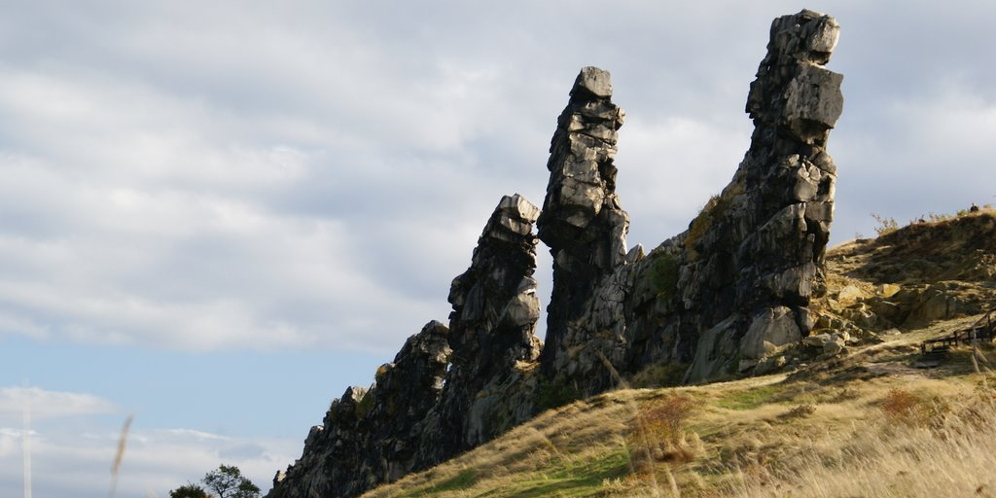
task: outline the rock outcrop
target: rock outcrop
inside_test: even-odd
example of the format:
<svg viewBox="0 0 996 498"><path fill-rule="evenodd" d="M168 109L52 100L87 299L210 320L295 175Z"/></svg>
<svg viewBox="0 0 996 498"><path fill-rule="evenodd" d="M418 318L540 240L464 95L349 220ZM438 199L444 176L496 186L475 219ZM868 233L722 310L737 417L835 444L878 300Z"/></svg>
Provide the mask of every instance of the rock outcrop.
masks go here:
<svg viewBox="0 0 996 498"><path fill-rule="evenodd" d="M468 271L454 279L448 298L453 307L448 327L433 321L408 341L393 363L381 367L370 390L351 388L331 406L322 426L311 429L302 458L276 478L270 498L350 497L415 470L426 468L493 438L545 408L609 389L628 379L648 379L655 384L708 381L785 366L770 355L789 345L842 350L847 339L841 335L803 341L817 323L809 304L822 293L824 256L832 220L836 167L824 148L842 110L841 76L824 68L835 46L839 29L833 18L806 10L773 21L768 50L750 87L746 109L755 124L751 145L729 185L707 203L685 232L667 240L645 256L641 247L625 251L629 219L615 192L617 170L613 162L624 112L613 103L611 79L607 71L587 66L580 71L551 143L548 187L542 212L519 195L503 198L485 226ZM537 237L549 246L554 260L554 279L545 346L534 336L540 308L534 272Z"/></svg>
<svg viewBox="0 0 996 498"><path fill-rule="evenodd" d="M451 366L440 401L427 424L419 467L429 466L490 440L531 416L533 403L525 381L530 376L543 344L534 334L540 314L537 284L532 276L536 267L536 237L532 232L540 209L518 195L503 198L488 222L474 252L471 267L453 280L449 296L453 309L450 319Z"/></svg>
<svg viewBox="0 0 996 498"><path fill-rule="evenodd" d="M679 282L685 309L702 309L702 336L686 380L702 381L749 368L774 348L798 341L814 327L808 306L822 273L822 265L833 215L837 168L825 149L829 133L842 113L841 76L824 68L837 42L840 27L833 18L806 10L774 20L767 52L749 92L747 110L755 124L751 145L732 182L721 195L711 201L692 224L684 242L690 257ZM740 350L736 357L729 356L730 350Z"/></svg>
<svg viewBox="0 0 996 498"><path fill-rule="evenodd" d="M447 341L449 330L445 325L432 320L417 334L409 338L392 363L381 365L376 374L376 384L368 390L354 387L348 388L342 397L333 401L321 425L312 428L306 440L302 457L274 480L274 486L267 496L273 498L311 498L315 496L356 496L379 483L393 481L412 470L423 432L422 423L439 401L451 351Z"/></svg>
<svg viewBox="0 0 996 498"><path fill-rule="evenodd" d="M517 195L503 197L488 222L473 254L471 268L453 280L448 301L453 305L449 328L438 322L429 322L418 335L410 337L393 362L380 366L371 389L349 388L343 396L333 402L322 424L311 429L301 459L276 477L268 498L311 498L315 496L354 497L380 483L391 482L412 471L426 468L489 440L529 418L533 412L531 378L542 344L534 335L540 310L534 278L536 242L533 227L540 209Z"/></svg>
<svg viewBox="0 0 996 498"><path fill-rule="evenodd" d="M553 373L559 358L565 354L563 339L571 322L579 318L599 281L621 263L626 253L626 236L629 226L629 215L621 208L615 188L617 170L613 163L617 150L618 131L624 120L624 111L611 102L612 90L611 75L606 71L593 67L586 67L581 70L571 90L568 104L558 119L558 126L551 142L548 168L550 177L543 209L537 224L539 238L549 246L554 262L552 295L548 310L546 345L542 359L543 370L549 375Z"/></svg>
<svg viewBox="0 0 996 498"><path fill-rule="evenodd" d="M554 383L572 388L582 395L592 395L648 368L665 366L666 382L702 382L747 372L780 346L796 343L813 328L813 318L807 307L820 280L822 264L832 218L836 167L824 148L830 131L842 111L841 76L824 68L837 41L838 25L831 17L807 11L773 21L768 51L750 88L746 110L756 124L751 145L728 187L709 201L685 232L664 242L643 259L639 253L621 259L591 287L574 294L591 298L571 304L582 311L572 314L560 342L551 370L560 378ZM614 243L615 239L604 233L602 244Z"/></svg>

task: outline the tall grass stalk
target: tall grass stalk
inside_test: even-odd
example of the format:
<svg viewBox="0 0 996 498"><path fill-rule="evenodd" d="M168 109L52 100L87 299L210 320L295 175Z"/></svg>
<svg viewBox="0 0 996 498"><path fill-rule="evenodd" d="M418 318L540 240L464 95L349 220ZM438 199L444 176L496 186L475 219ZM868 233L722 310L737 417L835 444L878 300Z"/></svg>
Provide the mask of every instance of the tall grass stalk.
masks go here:
<svg viewBox="0 0 996 498"><path fill-rule="evenodd" d="M123 424L121 433L119 437L116 455L112 467L111 472L112 476L111 485L109 493L109 498L114 498L116 491L119 476L120 466L122 462L126 447L126 444L130 426L133 420L133 415L129 415Z"/></svg>

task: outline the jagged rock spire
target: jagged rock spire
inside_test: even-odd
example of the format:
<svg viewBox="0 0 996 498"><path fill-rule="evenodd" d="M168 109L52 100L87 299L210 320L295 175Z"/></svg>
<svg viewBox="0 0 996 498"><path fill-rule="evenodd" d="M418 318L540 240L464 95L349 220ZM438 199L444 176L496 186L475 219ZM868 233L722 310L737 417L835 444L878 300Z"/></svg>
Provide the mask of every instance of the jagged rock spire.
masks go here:
<svg viewBox="0 0 996 498"><path fill-rule="evenodd" d="M544 370L549 372L561 350L561 342L569 322L577 317L590 296L595 283L624 260L629 220L628 214L621 208L615 187L617 169L614 165L618 132L624 121L624 111L613 103L611 77L607 71L594 67L584 67L576 79L568 103L558 120L558 127L551 142L550 157L547 166L550 176L542 213L537 222L539 238L549 246L554 259L554 286L549 307L546 343L541 359Z"/></svg>
<svg viewBox="0 0 996 498"><path fill-rule="evenodd" d="M540 307L535 281L532 276L536 267L536 238L533 228L540 209L518 194L502 198L486 225L474 251L470 268L453 280L449 296L454 311L450 314L450 345L452 349L452 364L440 402L434 413L420 459L427 466L481 444L529 417L532 404L527 391L510 389L508 385L515 385L522 372L538 359L541 344L535 333Z"/></svg>
<svg viewBox="0 0 996 498"><path fill-rule="evenodd" d="M454 352L454 366L465 370L469 378L485 379L493 373L494 368L506 367L516 361L532 361L538 355L540 344L534 334L540 313L536 281L532 276L536 267L536 249L537 239L533 232L533 226L540 213L540 209L518 194L503 197L487 223L474 251L470 268L452 281L448 300L454 306L450 318L450 344Z"/></svg>
<svg viewBox="0 0 996 498"><path fill-rule="evenodd" d="M705 319L701 325L711 328L701 335L687 381L700 381L748 369L774 348L800 340L814 326L807 306L822 276L822 266L832 218L837 169L825 148L829 134L842 112L841 75L825 68L837 43L840 28L833 17L807 10L773 20L767 52L750 87L746 108L755 125L751 145L732 182L719 197L714 198L692 226L684 245L700 255L682 274L681 285L685 306L702 308Z"/></svg>

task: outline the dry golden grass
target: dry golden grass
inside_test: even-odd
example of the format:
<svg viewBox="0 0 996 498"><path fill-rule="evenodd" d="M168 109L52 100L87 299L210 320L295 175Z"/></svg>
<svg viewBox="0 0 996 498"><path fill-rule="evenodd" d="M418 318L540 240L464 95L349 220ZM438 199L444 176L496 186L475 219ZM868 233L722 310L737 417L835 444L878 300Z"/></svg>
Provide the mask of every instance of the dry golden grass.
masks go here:
<svg viewBox="0 0 996 498"><path fill-rule="evenodd" d="M996 378L985 372L985 357L973 364L971 351L954 351L950 365L932 371L909 368L909 338L896 337L893 342L862 349L830 368L790 376L776 375L696 387L621 390L550 411L498 439L437 467L367 493L365 498L585 496L598 497L881 497L996 496L996 409L993 396Z"/></svg>

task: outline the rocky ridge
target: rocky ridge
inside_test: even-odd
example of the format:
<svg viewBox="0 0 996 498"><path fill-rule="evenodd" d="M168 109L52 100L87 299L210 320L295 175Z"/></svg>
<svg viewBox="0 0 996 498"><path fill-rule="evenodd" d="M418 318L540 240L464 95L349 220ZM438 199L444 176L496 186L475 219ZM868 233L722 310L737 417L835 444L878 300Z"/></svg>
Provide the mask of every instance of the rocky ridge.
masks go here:
<svg viewBox="0 0 996 498"><path fill-rule="evenodd" d="M314 496L355 496L370 488L433 465L491 439L548 407L613 388L620 381L662 367L674 377L660 382L703 382L752 372L774 353L800 342L817 324L811 301L821 296L825 250L832 218L836 169L824 145L841 112L840 75L825 69L840 31L832 17L808 11L774 20L767 53L750 88L747 109L755 125L751 146L728 187L712 199L684 233L667 240L646 256L639 247L627 253L625 238L630 220L615 193L617 133L625 114L613 102L609 72L591 67L580 70L551 143L550 178L542 211L518 195L503 198L487 223L467 271L454 279L448 299L453 306L449 326L433 321L408 340L393 362L380 367L371 389L351 388L331 405L322 425L311 429L301 459L276 477L269 498L310 498ZM543 345L534 335L539 308L534 272L537 237L549 246L554 259L554 286L548 311L547 343Z"/></svg>

